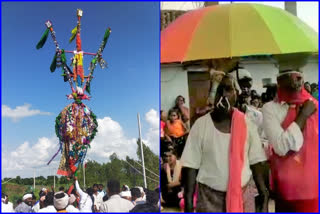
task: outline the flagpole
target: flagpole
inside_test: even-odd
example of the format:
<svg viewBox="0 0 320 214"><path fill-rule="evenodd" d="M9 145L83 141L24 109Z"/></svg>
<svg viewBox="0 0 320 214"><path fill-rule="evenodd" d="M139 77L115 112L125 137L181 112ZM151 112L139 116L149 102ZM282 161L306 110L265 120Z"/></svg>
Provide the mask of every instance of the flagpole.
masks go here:
<svg viewBox="0 0 320 214"><path fill-rule="evenodd" d="M144 183L144 187L147 188L146 175L145 170L144 157L143 150L143 146L141 137L141 133L140 118L139 113L137 114L138 120L139 136L140 145L141 151L141 157L142 161L143 173Z"/></svg>
<svg viewBox="0 0 320 214"><path fill-rule="evenodd" d="M85 165L83 163L83 173L84 185L84 189L86 187L85 180ZM85 162L84 161L84 163L85 163Z"/></svg>
<svg viewBox="0 0 320 214"><path fill-rule="evenodd" d="M55 169L53 174L54 178L54 190L55 188Z"/></svg>
<svg viewBox="0 0 320 214"><path fill-rule="evenodd" d="M33 188L33 192L35 192L35 168L34 170L34 179Z"/></svg>

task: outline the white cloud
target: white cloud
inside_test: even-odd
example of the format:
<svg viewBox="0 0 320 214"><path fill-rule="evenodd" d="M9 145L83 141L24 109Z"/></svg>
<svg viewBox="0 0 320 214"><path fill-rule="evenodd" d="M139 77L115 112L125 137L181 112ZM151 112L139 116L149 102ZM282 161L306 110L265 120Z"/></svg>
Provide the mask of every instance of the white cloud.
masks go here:
<svg viewBox="0 0 320 214"><path fill-rule="evenodd" d="M56 158L49 166L46 165L49 160L54 154L58 149L58 139L55 137L49 138L43 137L39 138L35 144L30 144L27 140L19 146L15 150L8 153L4 145L2 145L2 177L7 177L14 176L18 175L26 177L33 176L33 170L36 170L37 177L39 173L46 174L50 169L55 168L57 169L59 160L60 154Z"/></svg>
<svg viewBox="0 0 320 214"><path fill-rule="evenodd" d="M31 105L26 103L27 104L21 105L23 106L18 106L14 109L12 109L8 106L6 105L2 105L2 116L11 118L14 122L16 122L20 119L27 117L38 115L49 115L52 113L48 112L41 112L40 110L34 109L30 109Z"/></svg>
<svg viewBox="0 0 320 214"><path fill-rule="evenodd" d="M26 141L13 151L7 151L5 144L2 145L2 177L14 177L18 175L25 177L29 177L33 176L33 170L36 169L36 176L43 175L45 176L54 172L53 168L57 169L61 157L60 153L48 167L46 164L58 149L59 146L57 137L48 138L43 137L40 138L33 144ZM91 143L91 147L88 151L86 158L102 163L108 162L111 154L116 153L120 159L124 158L128 156L135 159L137 158L136 152L137 148L136 138L131 138L126 136L124 131L118 122L109 117L105 117L101 119L97 119L99 125L97 135ZM157 155L159 152L159 114L153 109L152 109L144 115L149 127L144 135L143 140Z"/></svg>
<svg viewBox="0 0 320 214"><path fill-rule="evenodd" d="M146 138L146 143L151 149L155 154L159 154L159 115L157 111L153 109L150 110L150 111L145 114L145 118L148 123L150 126L145 136Z"/></svg>
<svg viewBox="0 0 320 214"><path fill-rule="evenodd" d="M137 147L136 140L138 139L132 138L127 138L124 134L122 128L119 123L113 120L109 117L105 117L102 119L97 119L98 123L98 131L96 136L92 142L91 147L88 151L88 156L87 154L88 159L95 160L99 162L107 162L111 154L116 153L120 159L127 157L127 155L131 157L136 158L136 151Z"/></svg>
<svg viewBox="0 0 320 214"><path fill-rule="evenodd" d="M150 111L145 114L146 121L150 124L152 128L159 129L159 116L157 111L153 109L150 110Z"/></svg>

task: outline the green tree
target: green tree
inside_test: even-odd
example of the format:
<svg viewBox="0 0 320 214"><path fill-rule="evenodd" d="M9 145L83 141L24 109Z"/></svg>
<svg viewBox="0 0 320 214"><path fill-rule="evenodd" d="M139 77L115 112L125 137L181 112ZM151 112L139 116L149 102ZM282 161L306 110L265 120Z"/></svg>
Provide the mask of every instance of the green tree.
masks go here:
<svg viewBox="0 0 320 214"><path fill-rule="evenodd" d="M22 183L21 177L20 176L16 176L15 181L15 183L20 184Z"/></svg>
<svg viewBox="0 0 320 214"><path fill-rule="evenodd" d="M144 161L146 170L146 176L150 178L147 178L147 184L149 189L153 189L157 187L159 184L159 177L154 175L159 175L159 156L153 153L149 147L142 142L143 147ZM138 155L140 165L142 165L141 151L140 142L138 138L137 143L138 147L137 148L137 157ZM142 167L140 167L140 168L142 172ZM152 180L150 179L151 177L152 179Z"/></svg>

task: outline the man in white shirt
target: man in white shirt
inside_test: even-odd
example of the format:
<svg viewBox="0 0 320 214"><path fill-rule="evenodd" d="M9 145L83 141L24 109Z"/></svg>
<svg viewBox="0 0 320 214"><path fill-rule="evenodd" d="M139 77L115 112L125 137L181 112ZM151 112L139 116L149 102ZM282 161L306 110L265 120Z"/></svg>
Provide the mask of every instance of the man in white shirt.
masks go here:
<svg viewBox="0 0 320 214"><path fill-rule="evenodd" d="M136 187L130 189L132 198L131 199L134 205L143 204L147 202L143 200L140 189Z"/></svg>
<svg viewBox="0 0 320 214"><path fill-rule="evenodd" d="M277 96L274 101L265 104L262 110L264 119L263 124L264 130L271 146L273 153L270 158L270 165L272 177L272 188L275 194L275 212L318 212L318 164L319 160L318 153L319 150L318 145L318 101L313 98L303 87L303 75L300 68L304 66L307 58L303 55L293 54L291 55L285 55L278 58L279 66L279 74L277 78L278 86Z"/></svg>
<svg viewBox="0 0 320 214"><path fill-rule="evenodd" d="M54 206L54 193L52 192L48 192L46 196L45 197L43 204L44 204L44 207L39 210L38 212L41 213L55 212L57 211Z"/></svg>
<svg viewBox="0 0 320 214"><path fill-rule="evenodd" d="M230 75L226 75L222 80L218 88L214 103L215 107L213 111L198 119L193 126L191 130L181 159L183 167L182 172L182 177L184 185L185 212L192 212L193 206L192 200L196 182L197 180L199 195L197 205L197 211L202 212L224 212L228 211L228 202L226 205L227 194L231 189L227 188L230 184L229 180L235 178L230 176L229 168L234 169L232 164L229 163L231 152L233 149L232 140L238 136L233 136L236 130L244 127L236 127L231 131L231 127L234 123L233 119L235 112L243 118L242 123L245 127L247 132L245 136L242 150L244 156L238 160L242 160L243 165L236 170L241 172L240 182L236 188L245 191L245 188L253 174L260 195L263 196L263 204L261 211L267 212L268 195L266 178L268 176L263 174L266 158L255 125L241 113L233 107L235 105L237 97L237 92L235 84L235 79ZM246 211L246 206L245 201L238 200L245 204L243 208L236 209L240 212Z"/></svg>
<svg viewBox="0 0 320 214"><path fill-rule="evenodd" d="M2 194L2 200L1 211L4 212L14 212L13 205L12 203L8 201L8 195L7 195L3 193Z"/></svg>
<svg viewBox="0 0 320 214"><path fill-rule="evenodd" d="M111 179L111 180L108 181L107 186L107 191L109 198L109 199L101 204L100 208L100 212L129 212L134 206L134 205L131 201L121 198L119 194L120 192L120 185L119 181Z"/></svg>
<svg viewBox="0 0 320 214"><path fill-rule="evenodd" d="M24 195L22 199L22 203L18 205L15 209L15 212L20 213L26 213L33 212L31 205L32 205L32 194L30 193L28 193Z"/></svg>
<svg viewBox="0 0 320 214"><path fill-rule="evenodd" d="M99 187L98 184L94 184L93 186L93 190L94 204L95 211L98 212L101 204L102 204L103 200L103 199L102 195L98 192Z"/></svg>
<svg viewBox="0 0 320 214"><path fill-rule="evenodd" d="M106 194L104 189L102 188L104 188L103 184L98 184L98 188L99 190L98 191L102 198L106 195L104 194Z"/></svg>
<svg viewBox="0 0 320 214"><path fill-rule="evenodd" d="M80 188L79 183L76 176L75 178L74 176L75 182L75 184L76 190L80 196L79 208L80 212L92 212L93 203L92 198L90 195L93 191L94 190L89 190L92 188L88 188L87 191L88 192L85 192ZM92 191L91 193L88 191Z"/></svg>

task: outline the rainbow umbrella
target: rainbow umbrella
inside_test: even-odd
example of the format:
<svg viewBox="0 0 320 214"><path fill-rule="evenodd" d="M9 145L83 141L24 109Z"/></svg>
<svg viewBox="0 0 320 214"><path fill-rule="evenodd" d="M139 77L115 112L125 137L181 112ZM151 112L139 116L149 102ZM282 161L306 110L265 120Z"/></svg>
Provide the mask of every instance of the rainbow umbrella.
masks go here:
<svg viewBox="0 0 320 214"><path fill-rule="evenodd" d="M318 52L318 34L310 27L295 16L279 8L257 4L226 4L207 7L186 13L178 18L165 29L161 33L161 63L182 62L196 60L222 58L237 57L253 55L265 55L306 52Z"/></svg>

